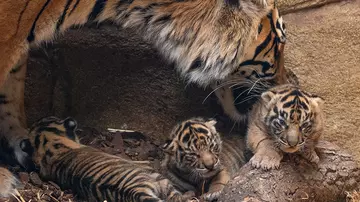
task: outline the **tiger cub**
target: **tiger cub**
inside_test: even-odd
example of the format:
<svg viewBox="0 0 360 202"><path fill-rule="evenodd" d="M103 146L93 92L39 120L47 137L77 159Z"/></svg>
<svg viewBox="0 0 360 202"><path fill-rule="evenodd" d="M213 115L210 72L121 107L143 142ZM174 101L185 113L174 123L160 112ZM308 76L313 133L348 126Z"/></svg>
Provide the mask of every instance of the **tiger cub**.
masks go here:
<svg viewBox="0 0 360 202"><path fill-rule="evenodd" d="M55 117L48 117L39 121L31 128L28 142L22 142L21 148L31 156L35 164L40 170L41 177L55 182L65 189L70 188L82 198L88 201L107 201L138 202L153 201L184 202L199 201L191 196L184 196L174 188L172 184L158 173L150 166L148 161L130 161L117 156L108 154L94 148L80 144L75 131L77 127L76 121L72 118L68 118L61 120Z"/></svg>
<svg viewBox="0 0 360 202"><path fill-rule="evenodd" d="M162 172L170 179L177 189L184 192L190 190L202 194L201 198L207 201L212 201L217 199L225 186L234 174L241 166L245 164L244 150L245 146L244 141L241 137L229 137L222 140L215 127L216 121L212 119L208 120L201 118L193 118L180 123L174 127L170 135L170 140L163 146L165 157L162 163Z"/></svg>
<svg viewBox="0 0 360 202"><path fill-rule="evenodd" d="M298 153L313 163L319 163L319 158L314 149L317 142L320 137L324 127L324 117L323 110L324 100L319 97L308 93L294 85L288 84L284 84L272 88L262 94L259 102L255 104L253 110L250 112L247 136L247 145L254 155L250 160L251 165L256 168L269 169L278 168L283 157L283 153Z"/></svg>
<svg viewBox="0 0 360 202"><path fill-rule="evenodd" d="M3 196L3 198L8 197L14 194L17 187L19 187L20 183L20 181L7 169L3 167L0 167L0 200Z"/></svg>

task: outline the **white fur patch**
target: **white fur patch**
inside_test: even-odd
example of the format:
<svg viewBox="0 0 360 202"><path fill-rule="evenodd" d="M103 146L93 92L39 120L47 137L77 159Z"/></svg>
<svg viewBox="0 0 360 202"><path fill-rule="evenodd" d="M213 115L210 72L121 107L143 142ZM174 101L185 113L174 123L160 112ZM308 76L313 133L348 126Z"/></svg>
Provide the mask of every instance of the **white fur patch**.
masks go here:
<svg viewBox="0 0 360 202"><path fill-rule="evenodd" d="M19 180L8 170L4 168L0 167L0 197L8 197L15 193L15 189L20 185Z"/></svg>

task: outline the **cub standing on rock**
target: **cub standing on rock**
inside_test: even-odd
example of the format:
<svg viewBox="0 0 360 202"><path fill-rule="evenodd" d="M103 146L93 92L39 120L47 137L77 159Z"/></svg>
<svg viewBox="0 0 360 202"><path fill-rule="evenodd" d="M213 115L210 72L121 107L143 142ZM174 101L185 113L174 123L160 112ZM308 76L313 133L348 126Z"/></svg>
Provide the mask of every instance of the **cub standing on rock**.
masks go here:
<svg viewBox="0 0 360 202"><path fill-rule="evenodd" d="M75 133L77 126L76 120L69 118L62 120L55 117L47 117L36 123L30 130L30 140L24 140L21 145L23 150L32 156L35 166L39 168L41 177L55 182L63 188L67 188L71 189L82 198L92 202L94 201L133 202L144 202L148 201L159 202L197 202L198 200L189 195L183 195L174 188L172 184L158 173L150 166L148 161L130 161L117 156L108 154L94 148L80 144Z"/></svg>
<svg viewBox="0 0 360 202"><path fill-rule="evenodd" d="M215 128L216 120L206 120L202 118L193 118L182 122L176 126L174 128L170 135L170 139L163 147L165 154L165 158L162 164L162 171L172 182L176 188L184 192L188 191L201 192L202 194L201 198L207 201L212 201L218 199L223 189L229 181L235 172L239 170L245 163L245 158L243 152L245 149L244 140L239 136L230 137L221 139L220 135Z"/></svg>
<svg viewBox="0 0 360 202"><path fill-rule="evenodd" d="M290 84L285 84L270 89L262 94L260 100L255 104L253 109L250 113L247 137L247 145L254 154L250 161L251 165L257 168L268 169L278 168L283 157L283 152L288 153L299 153L311 162L315 163L319 163L319 158L314 149L317 142L324 128L324 119L323 108L324 100L318 96L312 95L302 90L298 87Z"/></svg>

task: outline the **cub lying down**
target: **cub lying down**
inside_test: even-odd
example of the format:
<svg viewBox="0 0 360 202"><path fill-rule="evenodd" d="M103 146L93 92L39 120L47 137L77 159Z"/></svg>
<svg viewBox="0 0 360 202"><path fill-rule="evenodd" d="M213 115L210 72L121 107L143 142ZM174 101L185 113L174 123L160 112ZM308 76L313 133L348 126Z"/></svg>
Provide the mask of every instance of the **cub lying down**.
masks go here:
<svg viewBox="0 0 360 202"><path fill-rule="evenodd" d="M195 202L199 200L189 195L183 195L175 189L168 179L165 178L154 170L147 161L130 161L117 156L108 154L94 148L80 144L75 133L77 125L76 121L71 118L61 120L55 117L47 117L34 124L30 131L29 140L22 142L21 148L31 155L35 164L40 170L41 177L55 182L63 188L71 189L81 198L87 201L101 201L144 202L148 201L165 202Z"/></svg>
<svg viewBox="0 0 360 202"><path fill-rule="evenodd" d="M224 137L221 138L215 127L216 121L211 119L207 120L200 118L193 118L182 122L176 126L174 128L170 135L170 138L163 148L165 152L165 159L162 164L163 173L169 178L176 188L184 192L191 191L202 194L201 198L207 201L212 201L217 199L226 185L236 172L245 164L245 160L243 152L245 148L244 139L239 135Z"/></svg>

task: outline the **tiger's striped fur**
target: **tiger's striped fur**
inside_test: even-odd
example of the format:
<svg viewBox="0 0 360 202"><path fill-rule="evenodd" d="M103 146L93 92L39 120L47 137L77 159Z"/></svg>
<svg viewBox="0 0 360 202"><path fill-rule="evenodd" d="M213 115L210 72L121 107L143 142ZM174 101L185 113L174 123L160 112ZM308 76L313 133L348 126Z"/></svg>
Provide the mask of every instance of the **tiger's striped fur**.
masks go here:
<svg viewBox="0 0 360 202"><path fill-rule="evenodd" d="M284 48L286 41L286 31L285 24L277 8L274 8L267 16L263 17L259 26L257 39L246 49L244 60L229 78L212 86L221 104L225 114L226 114L232 119L237 122L244 122L247 118L247 114L249 110L249 104L255 102L258 96L272 86L280 84L288 83L284 65Z"/></svg>
<svg viewBox="0 0 360 202"><path fill-rule="evenodd" d="M318 96L310 94L296 86L289 84L276 86L265 92L261 96L261 100L256 104L250 114L247 136L247 144L254 155L249 161L254 167L266 169L271 169L279 167L281 161L283 156L283 152L288 153L299 153L311 162L315 163L319 163L319 158L314 149L314 147L319 139L324 128L324 117L323 108L324 100Z"/></svg>
<svg viewBox="0 0 360 202"><path fill-rule="evenodd" d="M40 169L40 175L45 179L54 181L63 188L70 188L82 198L88 201L120 201L127 202L164 201L173 202L198 201L190 196L184 196L177 191L170 182L157 172L150 166L148 161L132 161L124 159L120 157L108 154L94 148L79 144L75 131L77 127L76 120L69 118L63 120L53 117L48 117L41 120L34 125L30 132L30 140L22 144L24 150L30 153L36 166Z"/></svg>
<svg viewBox="0 0 360 202"><path fill-rule="evenodd" d="M152 0L32 0L1 0L0 8L0 66L0 139L6 147L0 147L0 155L14 159L23 166L27 165L28 156L19 148L19 142L27 137L24 108L24 81L26 69L26 62L28 50L45 42L50 41L71 27L80 27L87 23L100 23L108 20L125 28L133 27L147 40L153 43L168 60L175 63L176 68L188 82L195 82L202 86L210 86L216 81L227 79L232 72L235 77L245 77L240 73L244 70L250 72L248 68L241 67L243 62L253 58L248 49L254 51L261 37L256 39L259 22L274 6L274 0ZM222 104L226 112L233 117L236 110L234 106ZM259 74L265 77L269 74ZM228 99L225 104L229 103Z"/></svg>
<svg viewBox="0 0 360 202"><path fill-rule="evenodd" d="M239 136L221 138L215 127L216 120L206 120L202 118L193 118L182 122L176 126L174 128L170 135L170 140L164 146L165 158L162 164L163 173L171 180L178 189L184 192L189 190L202 193L201 197L207 201L212 201L217 199L220 195L223 189L237 170L245 163L244 150L245 149L244 140ZM205 186L205 193L202 192Z"/></svg>
<svg viewBox="0 0 360 202"><path fill-rule="evenodd" d="M237 68L243 59L246 49L256 37L256 32L261 19L274 7L274 0L236 0L232 1L222 0L190 0L181 1L175 0L52 0L35 1L27 0L23 1L3 0L0 4L3 13L0 17L0 26L3 33L0 37L0 87L3 83L7 75L20 59L21 55L28 51L31 46L39 44L44 41L52 40L55 36L71 27L93 22L100 23L106 21L112 21L126 28L134 27L148 40L153 42L169 60L176 63L178 70L190 80L206 86L215 80L224 79Z"/></svg>

